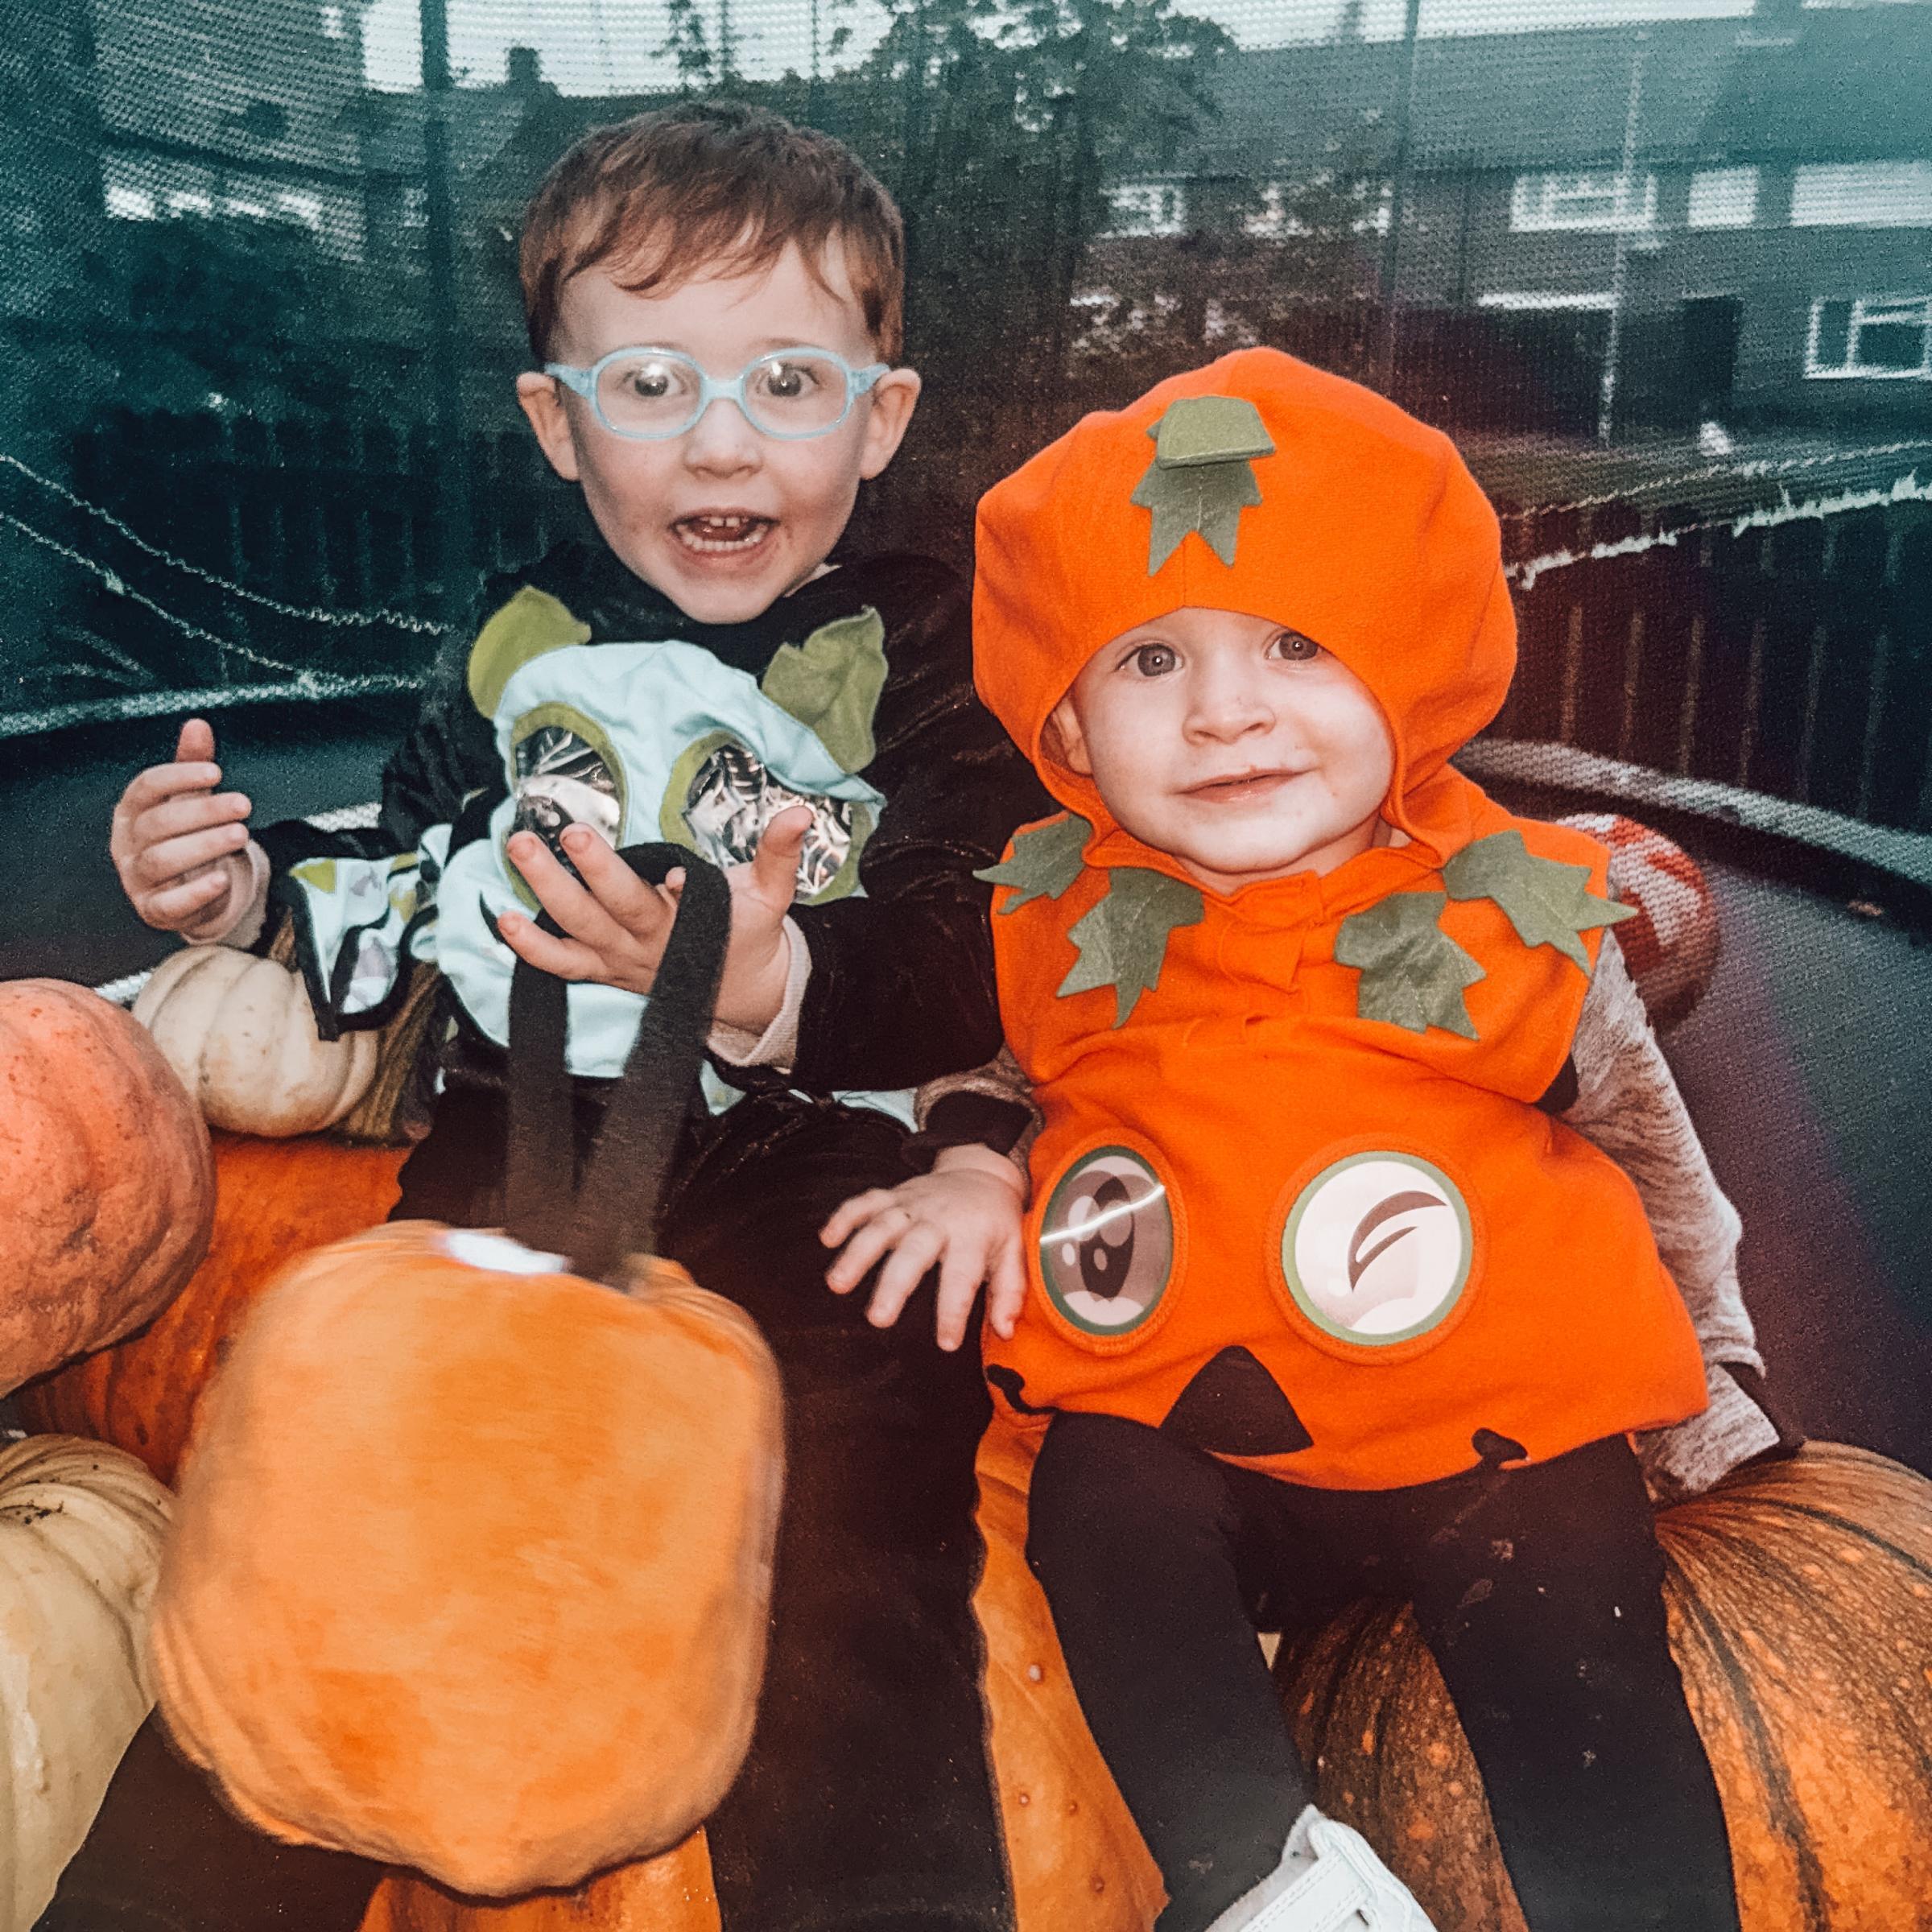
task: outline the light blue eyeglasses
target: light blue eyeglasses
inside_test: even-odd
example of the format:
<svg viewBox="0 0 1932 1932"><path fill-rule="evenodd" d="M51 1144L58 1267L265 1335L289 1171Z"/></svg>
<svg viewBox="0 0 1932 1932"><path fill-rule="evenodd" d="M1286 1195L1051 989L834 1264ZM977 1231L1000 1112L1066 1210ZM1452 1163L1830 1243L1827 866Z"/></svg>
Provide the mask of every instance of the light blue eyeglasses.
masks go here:
<svg viewBox="0 0 1932 1932"><path fill-rule="evenodd" d="M602 427L621 438L650 440L673 439L694 428L714 400L729 399L761 434L778 440L804 440L827 435L843 424L857 398L867 393L889 369L883 362L855 369L833 351L803 346L774 352L754 360L730 380L713 379L695 360L682 353L647 347L616 349L586 369L551 362L543 371L588 400Z"/></svg>

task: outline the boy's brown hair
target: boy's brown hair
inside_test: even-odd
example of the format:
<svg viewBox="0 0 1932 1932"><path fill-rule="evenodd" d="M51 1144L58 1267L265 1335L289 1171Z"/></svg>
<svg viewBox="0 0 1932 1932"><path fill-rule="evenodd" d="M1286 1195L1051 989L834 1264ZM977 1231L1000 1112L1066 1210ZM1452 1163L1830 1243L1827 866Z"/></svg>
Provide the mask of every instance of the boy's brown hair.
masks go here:
<svg viewBox="0 0 1932 1932"><path fill-rule="evenodd" d="M904 246L902 219L887 191L841 142L760 109L733 103L702 103L648 113L586 133L551 167L526 213L520 253L521 282L530 347L539 364L549 359L564 287L574 274L598 266L634 293L676 287L704 269L754 273L774 263L787 246L796 243L811 275L825 287L824 250L835 238L841 244L851 286L881 357L895 363L902 352Z"/></svg>

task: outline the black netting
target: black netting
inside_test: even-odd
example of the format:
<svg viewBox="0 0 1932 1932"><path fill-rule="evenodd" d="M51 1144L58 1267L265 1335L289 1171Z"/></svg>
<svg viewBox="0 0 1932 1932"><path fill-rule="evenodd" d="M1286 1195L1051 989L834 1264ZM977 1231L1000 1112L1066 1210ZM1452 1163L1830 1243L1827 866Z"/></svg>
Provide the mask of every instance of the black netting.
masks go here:
<svg viewBox="0 0 1932 1932"><path fill-rule="evenodd" d="M928 388L906 454L863 501L853 543L909 542L964 561L977 493L1075 416L1234 344L1269 342L1368 382L1459 436L1503 513L1524 638L1517 690L1470 763L1515 801L1622 810L1670 830L1710 869L1727 929L1725 966L1676 1051L1745 1213L1781 1364L1868 1356L1932 1368L1926 1333L1923 1092L1932 851L1932 5L1883 0L13 0L0 44L0 712L15 811L0 968L103 979L150 962L161 946L122 915L97 854L109 802L190 708L209 712L260 812L354 804L477 572L534 558L583 514L540 462L510 402L525 356L512 267L522 204L547 164L584 128L685 93L753 98L846 138L902 199L910 227L910 353ZM1850 1366L1822 1385L1844 1432L1932 1460L1922 1417L1872 1410Z"/></svg>

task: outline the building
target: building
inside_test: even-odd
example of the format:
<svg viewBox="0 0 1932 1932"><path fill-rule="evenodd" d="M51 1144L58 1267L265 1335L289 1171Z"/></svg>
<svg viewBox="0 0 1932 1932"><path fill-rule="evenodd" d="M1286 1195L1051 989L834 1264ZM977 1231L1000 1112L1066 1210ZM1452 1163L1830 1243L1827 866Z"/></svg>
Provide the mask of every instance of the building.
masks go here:
<svg viewBox="0 0 1932 1932"><path fill-rule="evenodd" d="M1608 399L1617 427L1696 420L1932 427L1932 4L1761 0L1753 17L1420 41L1412 91L1403 43L1335 41L1241 55L1224 64L1219 119L1178 167L1119 183L1113 193L1117 241L1185 236L1232 183L1249 184L1247 229L1282 247L1310 184L1346 185L1361 208L1354 287L1311 292L1319 303L1394 291L1407 345L1486 341L1505 362L1542 365L1542 399L1569 429L1588 428ZM1386 247L1389 211L1399 177L1402 217L1395 247Z"/></svg>

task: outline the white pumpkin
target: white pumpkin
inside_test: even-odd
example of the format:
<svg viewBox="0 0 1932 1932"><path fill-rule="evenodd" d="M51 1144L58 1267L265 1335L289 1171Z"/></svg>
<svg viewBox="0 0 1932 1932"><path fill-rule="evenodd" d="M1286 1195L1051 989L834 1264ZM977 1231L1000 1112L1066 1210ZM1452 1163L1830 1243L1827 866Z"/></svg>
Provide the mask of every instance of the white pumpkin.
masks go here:
<svg viewBox="0 0 1932 1932"><path fill-rule="evenodd" d="M27 1932L52 1897L61 1872L85 1838L119 1762L154 1702L146 1652L146 1631L171 1501L168 1492L131 1455L106 1445L64 1436L36 1436L0 1447L0 1932Z"/></svg>
<svg viewBox="0 0 1932 1932"><path fill-rule="evenodd" d="M299 975L272 960L217 944L187 947L157 968L134 1004L134 1017L147 1026L163 1055L199 1102L210 1125L273 1138L293 1137L330 1126L349 1113L369 1088L376 1070L379 1040L374 1031L349 1032L335 1042L322 1041Z"/></svg>

